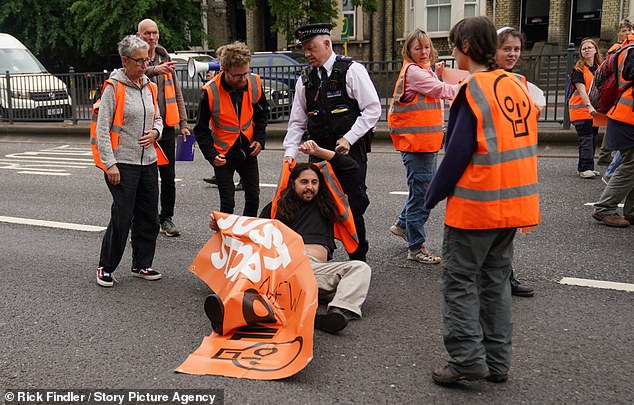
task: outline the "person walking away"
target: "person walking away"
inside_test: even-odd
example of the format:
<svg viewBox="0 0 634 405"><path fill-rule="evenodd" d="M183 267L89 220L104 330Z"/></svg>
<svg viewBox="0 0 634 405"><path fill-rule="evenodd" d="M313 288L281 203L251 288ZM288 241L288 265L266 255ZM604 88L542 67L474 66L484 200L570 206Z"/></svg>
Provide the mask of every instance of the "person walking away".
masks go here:
<svg viewBox="0 0 634 405"><path fill-rule="evenodd" d="M619 150L622 160L618 167L605 188L595 207L593 218L606 225L614 227L626 227L634 223L634 115L632 110L634 103L633 89L632 85L634 80L634 46L621 51L618 55L618 69L615 73L621 93L616 105L607 113L608 119L606 147L610 150ZM634 35L630 33L621 46L631 46L634 42ZM618 204L624 201L623 212L623 217L617 213Z"/></svg>
<svg viewBox="0 0 634 405"><path fill-rule="evenodd" d="M537 189L537 110L524 86L511 74L494 66L498 37L494 24L486 17L470 17L460 21L450 30L449 39L458 68L468 70L471 74L462 85L451 107L447 133L446 154L433 178L426 197L425 206L430 210L447 197L442 255L444 310L444 344L450 358L447 364L432 370L432 379L439 384L451 384L459 381L486 378L493 382L507 382L511 361L512 339L512 305L509 279L512 267L513 241L517 228L532 227L540 223L539 200Z"/></svg>
<svg viewBox="0 0 634 405"><path fill-rule="evenodd" d="M165 48L158 44L160 36L157 24L152 19L144 19L137 24L137 35L149 44L148 56L150 61L145 73L158 87L158 103L160 112L164 122L163 132L159 144L165 153L169 162L168 164L159 166L160 182L160 203L161 209L159 214L160 232L169 237L178 237L180 233L173 220L176 198L175 175L175 161L176 127L177 125L184 142L190 134L188 127L186 111L181 86L175 71L175 62L172 62Z"/></svg>
<svg viewBox="0 0 634 405"><path fill-rule="evenodd" d="M381 104L376 90L365 67L349 58L336 55L333 51L330 36L331 24L319 23L306 25L297 29L295 33L297 40L310 64L303 72L297 82L287 130L283 143L285 160L292 161L296 157L299 146L303 142L305 133L322 148L349 155L359 166L357 173L349 182L342 184L343 191L348 195L353 216L360 243L358 249L349 255L350 259L365 261L369 247L366 235L364 214L369 204L366 185L367 157L374 128L381 115ZM316 158L311 156L310 160L314 162Z"/></svg>
<svg viewBox="0 0 634 405"><path fill-rule="evenodd" d="M596 70L602 61L596 42L589 38L585 38L580 43L578 59L571 73L571 83L574 89L569 101L569 109L570 121L575 127L578 137L579 158L577 168L578 175L582 178L589 179L599 176L600 172L596 171L594 165L594 156L596 148L596 140L598 133L598 126L594 125L593 118L597 116L597 112L590 102L588 92Z"/></svg>
<svg viewBox="0 0 634 405"><path fill-rule="evenodd" d="M444 99L453 99L460 86L444 83L437 78L442 75L444 63L437 63L435 73L430 67L436 60L436 53L430 38L423 30L416 29L407 36L402 49L403 65L395 86L388 116L388 124L391 138L396 150L400 151L402 160L405 167L408 187L408 195L401 212L395 224L390 227L391 233L408 241L407 259L426 264L438 264L441 258L432 254L425 245L426 235L424 227L430 213L424 206L425 194L436 168L437 153L442 144L444 116Z"/></svg>
<svg viewBox="0 0 634 405"><path fill-rule="evenodd" d="M158 165L167 164L166 158L157 142L160 137L163 126L157 102L157 88L144 73L149 62L148 44L137 36L128 35L119 42L118 49L123 67L112 72L104 87L100 101L95 131L96 137L90 139L96 166L103 170L106 184L113 198L110 221L103 237L97 274L97 284L104 287L112 287L114 283L113 273L120 264L131 229L132 262L131 275L147 280L159 280L162 274L151 268L154 257L159 228L158 217Z"/></svg>
<svg viewBox="0 0 634 405"><path fill-rule="evenodd" d="M204 156L214 168L220 199L220 211L232 214L235 207L235 185L233 181L234 172L238 172L242 181L245 197L243 215L254 217L258 215L259 199L259 173L257 157L265 146L268 105L264 95L261 76L249 72L251 57L250 49L241 41L223 46L220 56L221 71L211 81L204 85L199 106L198 120L194 128L196 139Z"/></svg>

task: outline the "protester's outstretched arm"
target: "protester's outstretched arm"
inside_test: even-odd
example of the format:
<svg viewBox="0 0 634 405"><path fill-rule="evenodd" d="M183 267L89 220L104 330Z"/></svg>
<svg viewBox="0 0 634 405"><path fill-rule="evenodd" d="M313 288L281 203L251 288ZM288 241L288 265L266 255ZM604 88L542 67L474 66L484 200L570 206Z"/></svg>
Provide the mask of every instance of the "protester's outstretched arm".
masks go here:
<svg viewBox="0 0 634 405"><path fill-rule="evenodd" d="M331 150L325 149L317 145L316 141L308 140L299 146L298 150L303 153L317 158L323 160L331 160L335 156L335 152Z"/></svg>

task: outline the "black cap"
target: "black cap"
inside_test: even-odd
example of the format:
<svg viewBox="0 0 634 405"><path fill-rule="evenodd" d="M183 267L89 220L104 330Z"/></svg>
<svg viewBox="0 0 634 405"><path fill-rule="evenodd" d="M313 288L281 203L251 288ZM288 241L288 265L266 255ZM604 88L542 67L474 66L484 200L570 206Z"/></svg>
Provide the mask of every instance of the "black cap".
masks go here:
<svg viewBox="0 0 634 405"><path fill-rule="evenodd" d="M303 43L318 35L329 35L332 28L332 24L328 23L313 23L315 24L310 24L299 27L295 32L296 39L299 44Z"/></svg>

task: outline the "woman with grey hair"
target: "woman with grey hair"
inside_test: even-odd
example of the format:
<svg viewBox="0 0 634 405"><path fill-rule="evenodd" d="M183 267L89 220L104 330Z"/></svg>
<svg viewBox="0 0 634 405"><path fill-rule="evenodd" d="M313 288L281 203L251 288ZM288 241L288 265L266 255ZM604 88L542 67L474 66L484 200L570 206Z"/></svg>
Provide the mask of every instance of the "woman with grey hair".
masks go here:
<svg viewBox="0 0 634 405"><path fill-rule="evenodd" d="M96 281L100 286L113 287L114 281L112 274L118 266L125 250L128 234L131 228L132 261L131 275L147 280L158 280L162 275L151 268L154 256L159 227L158 216L158 176L157 165L166 163L165 157L156 141L160 138L163 125L156 101L157 90L144 73L148 63L148 44L137 36L128 35L119 42L118 47L123 67L114 70L103 86L94 136L91 132L91 144L96 166L104 170L106 183L113 199L110 222L103 238Z"/></svg>

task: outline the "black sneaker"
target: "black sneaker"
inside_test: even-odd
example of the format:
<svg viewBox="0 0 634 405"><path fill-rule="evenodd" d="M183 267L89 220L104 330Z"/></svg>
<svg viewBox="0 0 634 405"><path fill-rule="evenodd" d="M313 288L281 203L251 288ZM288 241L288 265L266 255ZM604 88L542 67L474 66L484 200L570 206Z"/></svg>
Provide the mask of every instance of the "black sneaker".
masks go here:
<svg viewBox="0 0 634 405"><path fill-rule="evenodd" d="M160 223L160 233L161 233L169 237L176 237L180 236L180 232L172 221L171 219L166 219Z"/></svg>
<svg viewBox="0 0 634 405"><path fill-rule="evenodd" d="M105 287L113 287L114 281L114 279L111 273L105 272L103 271L103 267L99 266L97 272L97 281L98 285Z"/></svg>
<svg viewBox="0 0 634 405"><path fill-rule="evenodd" d="M314 325L315 329L318 329L328 333L333 334L337 333L346 327L348 323L348 319L341 309L337 307L331 307L326 314L320 315L318 313L315 317L315 321Z"/></svg>
<svg viewBox="0 0 634 405"><path fill-rule="evenodd" d="M132 275L136 277L142 278L146 280L152 280L150 281L162 279L162 274L156 271L151 268L138 268L132 267L131 270Z"/></svg>
<svg viewBox="0 0 634 405"><path fill-rule="evenodd" d="M216 177L214 176L210 178L203 178L203 181L209 184L211 184L216 185L217 183Z"/></svg>

